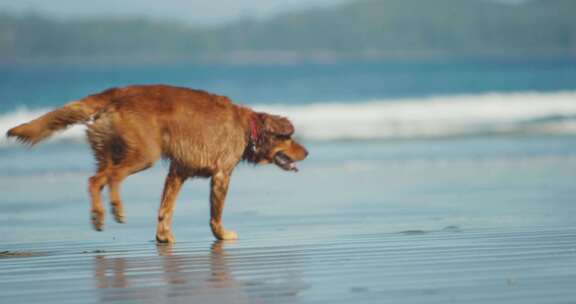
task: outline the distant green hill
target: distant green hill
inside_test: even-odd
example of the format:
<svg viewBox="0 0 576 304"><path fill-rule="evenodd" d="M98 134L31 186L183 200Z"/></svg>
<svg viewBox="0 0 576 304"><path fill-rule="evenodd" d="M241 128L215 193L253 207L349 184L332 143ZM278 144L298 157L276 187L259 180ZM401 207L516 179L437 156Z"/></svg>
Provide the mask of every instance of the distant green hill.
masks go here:
<svg viewBox="0 0 576 304"><path fill-rule="evenodd" d="M57 21L34 15L20 16L0 15L0 62L5 63L48 63L52 62L79 63L119 62L128 63L196 62L279 63L307 61L427 59L466 58L490 58L576 57L576 0L534 0L522 5L509 5L495 2L475 0L359 0L336 8L310 10L281 15L266 21L243 20L224 26L209 28L192 28L177 24L157 23L141 19L98 19L67 21Z"/></svg>

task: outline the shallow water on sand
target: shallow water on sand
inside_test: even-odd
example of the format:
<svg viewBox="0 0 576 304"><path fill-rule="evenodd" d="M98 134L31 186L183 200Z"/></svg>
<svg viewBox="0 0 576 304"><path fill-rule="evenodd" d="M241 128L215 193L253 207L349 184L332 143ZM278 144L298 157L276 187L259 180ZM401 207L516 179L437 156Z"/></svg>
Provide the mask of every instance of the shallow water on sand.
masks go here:
<svg viewBox="0 0 576 304"><path fill-rule="evenodd" d="M205 241L181 242L172 247L156 246L152 243L110 242L64 242L11 246L12 250L36 251L37 256L3 259L0 265L3 302L82 303L166 303L254 303L283 302L294 303L329 302L348 303L355 301L370 302L471 303L569 303L576 295L573 289L576 265L576 229L563 227L527 228L463 231L452 229L426 232L352 235L338 237L315 234L297 237L279 233L276 237L284 237L283 242L262 238L226 243Z"/></svg>
<svg viewBox="0 0 576 304"><path fill-rule="evenodd" d="M233 177L224 218L226 226L239 232L240 240L233 242L214 242L208 227L208 181L195 180L186 184L177 204L173 227L177 242L174 246L157 246L153 242L156 212L166 166L162 164L128 179L122 189L128 224L116 224L108 215L104 232L93 232L89 226L86 181L91 173L93 162L87 147L75 145L46 145L34 150L0 149L0 303L7 303L306 303L320 302L429 303L571 303L576 297L573 286L576 281L576 186L576 137L487 138L428 141L309 143L310 158L301 164L299 174L281 172L278 168L241 165Z"/></svg>

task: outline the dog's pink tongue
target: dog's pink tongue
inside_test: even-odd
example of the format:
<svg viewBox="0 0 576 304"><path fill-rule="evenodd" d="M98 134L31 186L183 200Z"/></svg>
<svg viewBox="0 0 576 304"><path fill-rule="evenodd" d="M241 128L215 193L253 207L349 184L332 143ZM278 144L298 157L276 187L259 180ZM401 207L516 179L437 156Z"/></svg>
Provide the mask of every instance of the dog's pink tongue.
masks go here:
<svg viewBox="0 0 576 304"><path fill-rule="evenodd" d="M293 161L283 153L281 152L280 152L276 154L274 158L274 162L284 170L298 172L298 169Z"/></svg>

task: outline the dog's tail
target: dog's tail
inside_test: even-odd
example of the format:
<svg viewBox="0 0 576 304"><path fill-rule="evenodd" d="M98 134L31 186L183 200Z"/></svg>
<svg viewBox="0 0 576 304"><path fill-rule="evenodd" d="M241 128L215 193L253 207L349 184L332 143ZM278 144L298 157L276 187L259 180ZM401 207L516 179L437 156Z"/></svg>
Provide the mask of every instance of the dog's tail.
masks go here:
<svg viewBox="0 0 576 304"><path fill-rule="evenodd" d="M6 133L7 137L14 137L20 142L32 146L49 137L55 132L66 128L72 125L87 122L98 112L112 102L113 93L106 91L99 94L91 95L79 100L68 103L63 106L45 114L29 122L22 124L11 129Z"/></svg>

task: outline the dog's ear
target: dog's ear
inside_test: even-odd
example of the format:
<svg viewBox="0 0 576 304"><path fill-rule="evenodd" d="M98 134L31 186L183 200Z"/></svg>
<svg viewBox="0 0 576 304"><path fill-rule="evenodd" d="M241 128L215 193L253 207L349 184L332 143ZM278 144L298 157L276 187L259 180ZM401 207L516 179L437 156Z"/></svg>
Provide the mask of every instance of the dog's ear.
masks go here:
<svg viewBox="0 0 576 304"><path fill-rule="evenodd" d="M279 116L266 114L264 117L264 129L268 132L273 133L278 135L291 136L294 132L294 127L290 121L287 118Z"/></svg>

